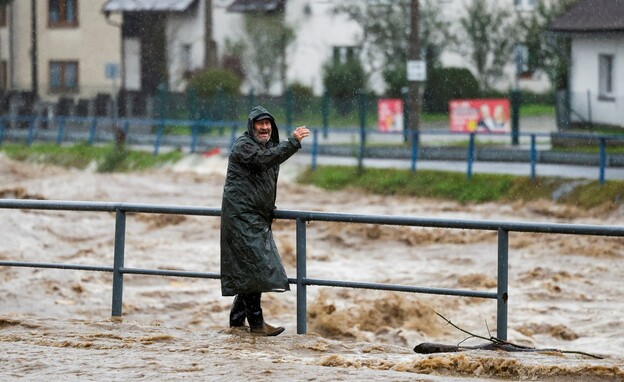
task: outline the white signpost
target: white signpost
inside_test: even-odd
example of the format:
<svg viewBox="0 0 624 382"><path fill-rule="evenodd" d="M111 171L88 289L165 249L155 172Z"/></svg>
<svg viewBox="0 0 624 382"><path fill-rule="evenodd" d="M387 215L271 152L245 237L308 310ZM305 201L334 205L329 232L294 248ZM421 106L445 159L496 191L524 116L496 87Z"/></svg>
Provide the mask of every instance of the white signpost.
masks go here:
<svg viewBox="0 0 624 382"><path fill-rule="evenodd" d="M407 77L408 81L425 81L427 76L426 69L426 62L423 60L411 60L407 62Z"/></svg>

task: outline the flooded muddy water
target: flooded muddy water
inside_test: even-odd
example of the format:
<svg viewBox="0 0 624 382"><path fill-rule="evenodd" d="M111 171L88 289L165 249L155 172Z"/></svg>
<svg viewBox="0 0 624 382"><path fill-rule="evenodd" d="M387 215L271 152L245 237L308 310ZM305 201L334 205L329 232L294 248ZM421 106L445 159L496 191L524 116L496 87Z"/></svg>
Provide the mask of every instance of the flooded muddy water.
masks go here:
<svg viewBox="0 0 624 382"><path fill-rule="evenodd" d="M274 338L261 338L227 328L231 298L222 297L218 280L139 275L125 275L122 318L111 318L112 277L110 273L66 270L0 267L0 375L3 380L42 380L50 378L60 381L107 380L268 380L353 381L476 381L496 379L555 381L624 381L624 263L624 240L618 238L512 232L510 236L508 338L512 343L548 350L526 353L481 350L423 355L411 350L422 342L471 345L484 343L447 323L439 314L467 332L487 337L496 333L496 300L309 286L307 292L308 335L296 335L296 291L262 295L266 321L286 327L286 333ZM497 237L495 232L314 222L307 224L307 276L312 278L496 291ZM1 198L123 202L220 207L226 158L189 156L177 164L143 172L106 174L16 162L0 156ZM282 167L277 208L365 214L403 215L455 219L477 219L623 225L623 210L605 207L588 211L545 201L503 204L462 204L439 200L369 195L355 191L329 192L293 182L300 168L288 163ZM3 209L1 213L0 260L112 266L115 216L111 213ZM219 273L219 218L181 215L127 214L125 267ZM288 276L295 277L295 227L292 221L275 221L273 229ZM555 350L583 351L603 359Z"/></svg>

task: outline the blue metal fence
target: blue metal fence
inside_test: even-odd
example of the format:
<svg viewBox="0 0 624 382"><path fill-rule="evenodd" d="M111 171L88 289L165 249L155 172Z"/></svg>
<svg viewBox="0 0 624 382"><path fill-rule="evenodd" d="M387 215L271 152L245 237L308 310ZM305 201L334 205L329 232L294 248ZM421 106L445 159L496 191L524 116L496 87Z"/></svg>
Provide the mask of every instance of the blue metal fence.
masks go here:
<svg viewBox="0 0 624 382"><path fill-rule="evenodd" d="M278 219L294 220L296 224L296 278L289 278L289 282L296 285L297 295L297 333L302 334L307 332L306 314L307 310L306 291L308 286L328 286L468 297L495 299L497 303L497 338L507 340L508 312L508 284L509 232L531 232L553 234L564 234L624 237L624 227L551 223L514 222L479 220L456 220L402 216L351 214L287 210L277 210L274 216ZM308 278L306 270L306 250L307 244L306 223L311 221L338 222L361 224L369 224L497 231L498 235L497 262L497 292L438 288L381 283L358 282ZM220 209L203 207L125 203L0 199L0 209L18 209L115 212L116 216L114 246L114 259L112 267L54 263L43 263L8 261L0 261L0 266L65 269L91 271L109 272L113 273L112 316L122 316L124 274L134 274L219 279L220 273L195 272L155 269L130 268L124 266L125 252L126 213L133 212L209 216L220 217Z"/></svg>
<svg viewBox="0 0 624 382"><path fill-rule="evenodd" d="M154 155L158 155L162 146L187 147L192 154L203 148L230 147L240 132L246 128L246 121L230 121L159 119L135 119L100 117L18 117L0 116L0 145L10 139L31 145L36 141L56 142L59 146L66 142L84 141L90 145L101 142L114 142L120 132L129 144L152 147ZM460 151L461 160L466 160L466 177L471 180L474 161L481 160L527 162L529 166L528 172L533 181L536 177L536 167L538 163L547 163L550 153L538 150L537 139L550 142L550 133L517 133L518 138L528 139L528 147L503 148L498 150L494 148L478 149L477 140L488 140L509 141L510 134L487 134L455 132L423 129L410 134L411 147L386 149L386 157L409 160L412 172L416 172L418 159L423 158L430 147L423 147L423 137L438 137L442 139L455 141L463 139L468 140L467 149ZM363 169L363 160L382 144L386 144L388 138L394 136L394 143L401 143L409 137L403 132L382 132L364 128L333 128L309 126L313 132L311 152L311 168L315 170L318 156L333 152L339 155L356 156L359 171ZM616 134L594 134L558 133L558 139L585 140L596 143L598 154L576 153L555 153L557 163L564 164L568 161L576 165L598 166L598 179L601 185L605 182L606 169L610 166L624 166L624 156L608 155L607 144L623 145L624 136ZM167 129L173 127L185 129L182 133L168 134ZM352 143L357 146L343 148L343 150L332 150ZM435 148L439 152L446 146L438 143ZM320 141L318 131L323 131L324 142ZM432 160L450 160L439 155ZM8 128L17 125L23 128ZM288 126L286 133L290 133Z"/></svg>

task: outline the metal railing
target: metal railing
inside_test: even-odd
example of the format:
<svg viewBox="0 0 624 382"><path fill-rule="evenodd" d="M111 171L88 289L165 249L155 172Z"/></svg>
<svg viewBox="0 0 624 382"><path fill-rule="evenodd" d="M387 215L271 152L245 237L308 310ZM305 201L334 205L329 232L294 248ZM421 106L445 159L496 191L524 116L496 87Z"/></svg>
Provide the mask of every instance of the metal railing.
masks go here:
<svg viewBox="0 0 624 382"><path fill-rule="evenodd" d="M510 141L511 133L484 134L480 133L452 132L435 129L406 132L384 132L362 128L334 128L309 126L313 133L310 146L311 156L310 166L314 171L319 155L357 157L358 169L362 171L364 158L393 158L409 161L412 172L417 172L418 160L465 161L467 180L472 178L474 162L479 161L528 163L530 179L536 180L536 168L539 163L555 163L598 167L598 179L601 185L606 182L606 170L611 167L624 167L624 155L607 153L607 146L624 144L624 136L617 134L601 134L557 133L557 139L594 145L598 150L596 154L580 152L553 152L549 149L538 149L538 140L543 144L551 145L553 138L550 133L517 133L517 139L524 141L523 146L510 150L507 146L480 147L481 140L499 144ZM58 145L71 142L85 142L91 145L97 143L114 143L121 135L126 143L146 148L152 148L154 155L158 155L162 147L188 148L191 153L218 148L229 148L246 127L246 121L214 120L138 119L98 117L34 117L0 116L0 146L8 141L25 143L29 146L36 142L52 142ZM447 142L467 142L467 148L455 147L439 142L427 145L423 144L424 139L440 139ZM411 145L403 145L409 132ZM290 126L284 126L285 135L290 135ZM176 133L167 132L176 128Z"/></svg>
<svg viewBox="0 0 624 382"><path fill-rule="evenodd" d="M495 299L497 303L497 338L507 340L508 302L508 266L509 232L523 232L624 237L624 227L550 223L490 221L486 220L457 220L403 216L351 214L288 210L277 210L274 218L292 220L296 221L296 278L289 278L289 282L296 285L297 297L297 333L302 334L307 332L306 314L307 310L306 294L307 286L327 286L429 294ZM497 292L425 287L380 283L358 282L308 278L306 271L306 223L311 221L422 227L497 231L498 235L497 260ZM209 216L220 216L220 209L188 206L160 205L125 203L0 199L0 209L21 209L108 212L116 212L113 267L109 267L54 263L43 263L8 261L0 261L0 266L64 269L109 272L113 273L112 316L122 316L122 311L124 274L133 274L220 279L220 273L213 273L152 269L130 268L124 266L125 252L126 214L130 212Z"/></svg>

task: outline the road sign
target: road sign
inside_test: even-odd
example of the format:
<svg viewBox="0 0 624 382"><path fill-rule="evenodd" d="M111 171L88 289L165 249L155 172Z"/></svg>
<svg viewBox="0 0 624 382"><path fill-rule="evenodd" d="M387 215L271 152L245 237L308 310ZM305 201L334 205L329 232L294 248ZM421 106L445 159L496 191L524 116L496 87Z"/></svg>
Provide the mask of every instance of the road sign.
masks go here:
<svg viewBox="0 0 624 382"><path fill-rule="evenodd" d="M106 63L105 66L105 78L114 80L119 78L120 71L119 68L119 64L115 63Z"/></svg>
<svg viewBox="0 0 624 382"><path fill-rule="evenodd" d="M412 60L407 62L407 77L408 81L426 81L426 62L422 60Z"/></svg>

